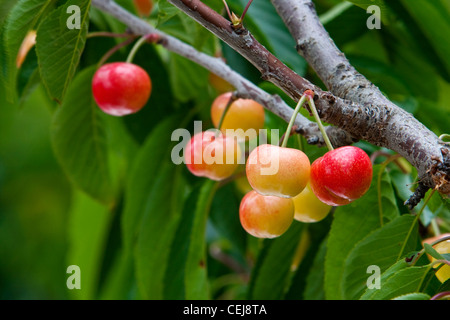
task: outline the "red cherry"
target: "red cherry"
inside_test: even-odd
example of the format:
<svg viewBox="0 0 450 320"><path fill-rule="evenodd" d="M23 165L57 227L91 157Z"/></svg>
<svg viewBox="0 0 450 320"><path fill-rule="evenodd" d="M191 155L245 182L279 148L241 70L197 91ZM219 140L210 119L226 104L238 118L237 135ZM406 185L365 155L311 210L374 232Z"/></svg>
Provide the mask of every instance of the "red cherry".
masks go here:
<svg viewBox="0 0 450 320"><path fill-rule="evenodd" d="M369 157L362 149L352 146L345 146L328 152L323 156L314 161L311 166L310 185L315 195L323 202L329 205L334 206L346 205L364 195L370 187L373 173L372 170L372 164Z"/></svg>
<svg viewBox="0 0 450 320"><path fill-rule="evenodd" d="M102 65L96 72L93 78L92 85L93 96L97 104L105 113L116 116L122 116L139 111L147 102L150 96L152 88L152 84L149 76L145 70L135 64L124 62L116 62Z"/></svg>
<svg viewBox="0 0 450 320"><path fill-rule="evenodd" d="M241 155L241 151L236 139L219 134L216 138L215 132L211 131L204 131L194 135L188 143L185 149L185 162L188 169L194 175L207 178L218 181L222 180L232 175L238 166Z"/></svg>

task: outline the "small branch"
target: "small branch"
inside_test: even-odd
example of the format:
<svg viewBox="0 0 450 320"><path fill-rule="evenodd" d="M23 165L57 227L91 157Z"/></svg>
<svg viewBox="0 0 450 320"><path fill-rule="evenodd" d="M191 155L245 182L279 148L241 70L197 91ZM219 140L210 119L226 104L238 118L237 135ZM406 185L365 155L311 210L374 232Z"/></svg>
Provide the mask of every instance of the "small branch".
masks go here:
<svg viewBox="0 0 450 320"><path fill-rule="evenodd" d="M158 34L160 38L159 43L168 50L178 54L202 66L232 84L237 90L239 97L243 98L252 99L263 105L267 109L287 122L288 122L293 113L293 109L289 106L277 95L271 95L260 88L231 69L222 59L210 56L198 51L191 46L154 28L145 21L138 18L121 7L111 0L92 0L93 6L113 16L120 21L127 25L130 30L136 35ZM299 133L305 136L307 140L320 146L325 143L317 125L298 113L295 123ZM354 141L352 137L342 130L338 128L333 128L327 131L330 135L334 135L336 138L335 144L339 145L344 145ZM223 26L231 30L230 24L222 16ZM213 15L211 11L205 10L207 15Z"/></svg>

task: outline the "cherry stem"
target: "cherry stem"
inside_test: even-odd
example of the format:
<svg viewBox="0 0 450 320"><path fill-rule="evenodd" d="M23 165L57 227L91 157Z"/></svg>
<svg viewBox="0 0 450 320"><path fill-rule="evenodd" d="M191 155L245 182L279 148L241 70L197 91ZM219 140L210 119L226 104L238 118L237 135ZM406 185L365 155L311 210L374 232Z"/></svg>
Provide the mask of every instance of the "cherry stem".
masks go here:
<svg viewBox="0 0 450 320"><path fill-rule="evenodd" d="M232 18L232 15L229 8L227 3L226 0L222 0L222 3L223 1L225 7L230 20L231 22Z"/></svg>
<svg viewBox="0 0 450 320"><path fill-rule="evenodd" d="M130 38L120 43L113 47L105 53L98 63L98 66L100 66L104 64L113 54L121 48L124 47L134 41L134 37L130 37Z"/></svg>
<svg viewBox="0 0 450 320"><path fill-rule="evenodd" d="M288 125L286 132L284 136L283 141L281 147L286 147L287 145L287 143L292 131L292 128L294 124L296 117L300 109L306 101L307 97L306 95L303 95L300 100L299 100Z"/></svg>
<svg viewBox="0 0 450 320"><path fill-rule="evenodd" d="M217 137L220 131L224 121L226 114L228 111L232 103L236 100L237 100L237 93L235 92L233 92L225 107L220 119L217 127L218 131L216 133L216 137Z"/></svg>
<svg viewBox="0 0 450 320"><path fill-rule="evenodd" d="M253 0L249 0L242 14L241 19L240 17L241 23L242 23L246 14L246 13L250 6Z"/></svg>
<svg viewBox="0 0 450 320"><path fill-rule="evenodd" d="M308 99L308 103L311 109L311 111L318 125L324 139L326 145L329 151L335 150L334 149L324 127L318 114L317 110L315 106L314 99L313 100L314 95L311 90L308 90L304 93L307 93Z"/></svg>
<svg viewBox="0 0 450 320"><path fill-rule="evenodd" d="M450 291L444 291L446 292L441 292L437 294L430 298L430 300L440 300L441 298L450 297Z"/></svg>
<svg viewBox="0 0 450 320"><path fill-rule="evenodd" d="M131 63L133 60L138 50L147 39L147 37L146 36L142 36L135 44L131 50L126 60L127 63Z"/></svg>
<svg viewBox="0 0 450 320"><path fill-rule="evenodd" d="M86 38L101 37L108 37L121 38L136 37L136 36L130 33L119 33L105 32L99 31L101 32L92 32L87 34Z"/></svg>

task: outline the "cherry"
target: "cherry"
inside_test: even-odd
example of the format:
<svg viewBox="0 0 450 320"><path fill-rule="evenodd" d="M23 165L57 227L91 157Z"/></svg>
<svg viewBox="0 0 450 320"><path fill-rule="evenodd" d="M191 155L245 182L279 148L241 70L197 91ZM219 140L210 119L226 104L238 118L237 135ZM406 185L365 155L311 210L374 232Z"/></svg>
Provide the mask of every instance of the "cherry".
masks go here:
<svg viewBox="0 0 450 320"><path fill-rule="evenodd" d="M245 231L257 238L274 238L283 234L292 224L294 216L294 205L292 199L288 198L283 198L272 196L264 196L253 190L244 196L240 203L239 214L241 224Z"/></svg>
<svg viewBox="0 0 450 320"><path fill-rule="evenodd" d="M265 114L264 107L255 101L250 99L237 99L232 103L228 109L221 125L220 130L230 136L230 131L227 132L227 129L237 130L242 128L233 135L242 140L249 136L244 133L249 129L253 129L255 130L254 134L256 138L256 131L263 128L265 119ZM213 101L211 108L211 115L212 121L215 127L218 128L222 115L232 96L232 92L228 92L220 95Z"/></svg>
<svg viewBox="0 0 450 320"><path fill-rule="evenodd" d="M241 155L241 151L236 139L219 134L217 137L214 131L204 131L194 135L188 143L185 149L185 162L188 169L192 174L201 177L206 177L213 180L218 181L222 180L232 175L238 166Z"/></svg>
<svg viewBox="0 0 450 320"><path fill-rule="evenodd" d="M150 14L153 8L153 1L151 0L133 0L134 6L135 6L137 11L140 16L148 17Z"/></svg>
<svg viewBox="0 0 450 320"><path fill-rule="evenodd" d="M213 73L209 73L208 80L212 87L218 92L222 94L230 91L234 90L234 87L227 81Z"/></svg>
<svg viewBox="0 0 450 320"><path fill-rule="evenodd" d="M440 267L436 274L435 274L439 281L443 283L450 278L450 266L446 264L442 266L438 264L433 267L436 268ZM440 254L450 254L450 238L437 243L432 247ZM442 234L441 235L425 239L423 242L431 245L432 243L445 237L449 237L450 233ZM431 262L437 260L431 256L427 254L428 257Z"/></svg>
<svg viewBox="0 0 450 320"><path fill-rule="evenodd" d="M334 206L346 205L359 198L365 194L370 186L372 178L372 164L367 154L360 148L353 146L345 146L329 151L323 156L315 160L311 166L311 173L310 180L311 188L315 195L323 202L329 205Z"/></svg>
<svg viewBox="0 0 450 320"><path fill-rule="evenodd" d="M246 167L246 172L248 180L253 189L263 195L268 195L282 197L293 197L299 194L306 187L310 173L310 162L307 156L300 150L291 148L283 147L267 144L263 144L254 149L250 154L247 160Z"/></svg>
<svg viewBox="0 0 450 320"><path fill-rule="evenodd" d="M318 222L324 219L328 214L330 212L331 206L324 203L317 198L311 189L309 182L302 192L296 196L292 198L294 202L295 210L295 214L294 219L301 222L308 223Z"/></svg>
<svg viewBox="0 0 450 320"><path fill-rule="evenodd" d="M152 88L151 79L145 70L135 64L124 62L114 62L103 65L95 72L92 83L92 89L94 98L98 106L106 113L115 116L122 116L139 111L147 102L150 96Z"/></svg>

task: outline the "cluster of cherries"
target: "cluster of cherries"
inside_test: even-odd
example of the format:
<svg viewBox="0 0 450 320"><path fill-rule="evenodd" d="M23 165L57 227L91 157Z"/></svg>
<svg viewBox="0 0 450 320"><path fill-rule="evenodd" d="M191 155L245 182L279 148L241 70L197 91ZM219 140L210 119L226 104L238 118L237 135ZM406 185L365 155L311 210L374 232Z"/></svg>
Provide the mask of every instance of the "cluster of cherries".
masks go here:
<svg viewBox="0 0 450 320"><path fill-rule="evenodd" d="M280 236L289 228L294 219L304 222L316 222L325 218L332 206L346 205L359 198L368 190L372 179L372 164L367 154L361 149L354 146L347 146L331 150L311 164L306 154L300 150L283 146L268 144L261 144L252 150L246 160L245 170L247 179L252 189L242 198L239 211L241 224L248 233L258 238L272 238ZM236 171L244 154L241 149L242 142L249 138L246 134L250 128L257 132L264 127L265 113L263 106L251 99L234 99L231 91L219 95L213 102L211 108L211 120L217 129L203 131L194 135L187 144L184 155L186 166L192 174L218 181L231 177ZM113 62L101 66L95 73L92 83L93 96L98 106L106 113L116 116L122 116L139 111L147 102L151 94L152 84L148 73L137 65L127 62Z"/></svg>
<svg viewBox="0 0 450 320"><path fill-rule="evenodd" d="M352 146L341 147L330 151L310 164L309 158L302 150L269 144L261 144L251 151L246 161L245 169L246 177L252 189L242 198L239 211L240 220L243 228L250 234L259 238L272 238L280 236L289 228L294 219L303 222L316 222L325 218L333 206L345 205L361 197L369 189L372 178L372 164L369 157L362 149ZM243 132L249 129L260 130L264 125L264 107L250 99L242 99L230 100L232 93L228 92L218 96L211 105L211 116L213 124L217 128L221 117L220 131L208 130L194 135L185 148L185 158L186 166L192 174L218 181L225 179L233 175L238 167L239 160L242 155L239 142L246 138L232 132Z"/></svg>
<svg viewBox="0 0 450 320"><path fill-rule="evenodd" d="M332 206L346 205L359 198L368 190L372 179L372 164L366 153L358 147L350 146L332 149L311 164L308 158L301 150L285 147L284 142L282 146L263 144L252 150L246 162L246 181L250 184L252 190L248 191L242 199L239 210L241 224L248 233L258 238L273 238L281 235L289 228L294 219L303 222L316 222L326 218ZM255 101L248 99L231 100L233 93L227 92L218 96L214 101L211 108L212 123L221 131L205 131L195 135L189 142L185 149L186 167L195 175L218 181L231 177L235 172L243 155L239 143L249 138L244 133L249 129L259 130L263 128L265 119L264 108ZM137 112L144 107L150 96L152 89L151 79L145 70L130 62L115 62L103 65L96 72L92 81L93 96L97 104L105 113L115 116L123 116ZM450 254L450 233L425 239L423 242L432 245L439 254ZM428 258L438 270L435 275L443 283L450 278L450 265L444 264L428 254ZM231 84L210 73L210 82L219 92L232 91ZM148 16L152 9L152 0L132 0L141 16ZM231 135L227 129L231 129Z"/></svg>

